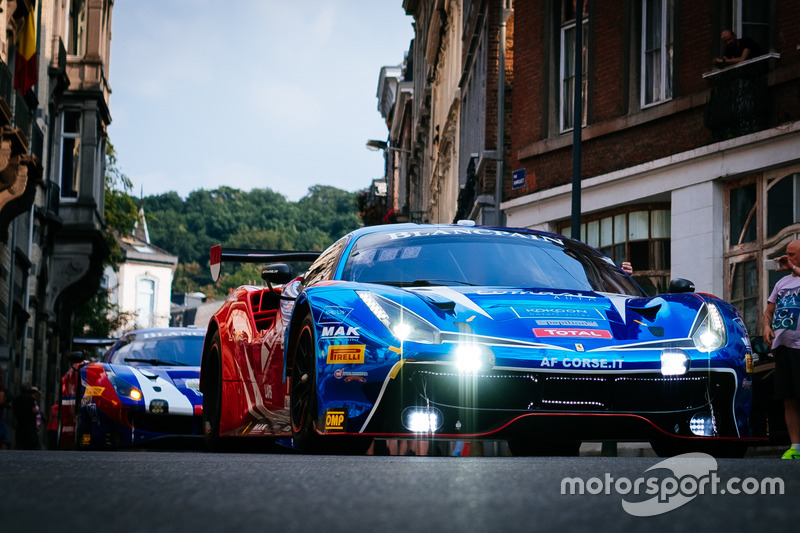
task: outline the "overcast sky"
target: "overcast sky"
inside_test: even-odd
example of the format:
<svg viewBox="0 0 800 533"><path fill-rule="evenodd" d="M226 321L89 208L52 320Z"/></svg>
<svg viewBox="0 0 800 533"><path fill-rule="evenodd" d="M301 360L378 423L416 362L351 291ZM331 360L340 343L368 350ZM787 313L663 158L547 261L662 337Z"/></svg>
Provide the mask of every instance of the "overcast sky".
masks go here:
<svg viewBox="0 0 800 533"><path fill-rule="evenodd" d="M381 66L401 64L413 35L412 18L405 15L401 0L123 0L114 3L109 81L111 88L109 137L117 152L119 169L133 181L135 196L177 191L183 198L195 189L214 189L224 185L244 190L271 188L294 202L306 194L309 187L322 183L353 192L368 186L372 179L383 175L383 154L365 149L367 139L386 139L389 132L377 109L376 89Z"/></svg>

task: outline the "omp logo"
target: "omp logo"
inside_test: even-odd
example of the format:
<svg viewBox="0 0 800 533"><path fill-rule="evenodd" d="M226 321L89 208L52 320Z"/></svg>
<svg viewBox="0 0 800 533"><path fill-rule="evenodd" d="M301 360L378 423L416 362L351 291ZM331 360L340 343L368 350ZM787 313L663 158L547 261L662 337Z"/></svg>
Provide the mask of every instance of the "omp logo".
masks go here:
<svg viewBox="0 0 800 533"><path fill-rule="evenodd" d="M359 337L359 327L355 327L349 326L346 329L345 326L324 326L322 329L322 337Z"/></svg>
<svg viewBox="0 0 800 533"><path fill-rule="evenodd" d="M328 347L327 358L326 362L329 364L351 364L364 363L365 345L333 345Z"/></svg>
<svg viewBox="0 0 800 533"><path fill-rule="evenodd" d="M326 412L325 423L325 431L345 431L345 409L331 409Z"/></svg>

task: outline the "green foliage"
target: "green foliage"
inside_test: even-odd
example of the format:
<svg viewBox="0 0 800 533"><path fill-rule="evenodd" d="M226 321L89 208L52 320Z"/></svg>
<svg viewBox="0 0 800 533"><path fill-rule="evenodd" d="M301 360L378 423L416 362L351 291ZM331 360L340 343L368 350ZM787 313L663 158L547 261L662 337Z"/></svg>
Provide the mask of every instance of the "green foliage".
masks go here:
<svg viewBox="0 0 800 533"><path fill-rule="evenodd" d="M204 292L210 299L224 298L230 289L242 284L261 283L260 273L261 265L224 263L220 280L213 284L208 267L209 250L215 243L230 248L279 250L323 250L337 239L361 225L356 204L356 194L328 186L318 185L310 188L308 194L298 202L290 202L282 195L269 189L256 189L246 192L226 186L213 190L195 190L184 201L174 192L143 198L151 243L178 257L179 261L173 283L173 292Z"/></svg>

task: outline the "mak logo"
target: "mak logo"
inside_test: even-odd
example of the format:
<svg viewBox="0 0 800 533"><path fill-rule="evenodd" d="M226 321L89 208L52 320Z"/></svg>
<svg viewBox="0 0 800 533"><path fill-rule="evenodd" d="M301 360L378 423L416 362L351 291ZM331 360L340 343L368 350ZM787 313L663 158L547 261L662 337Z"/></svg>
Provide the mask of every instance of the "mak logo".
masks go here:
<svg viewBox="0 0 800 533"><path fill-rule="evenodd" d="M322 338L330 338L334 337L347 338L358 338L359 334L358 331L360 327L344 326L323 326L322 331Z"/></svg>

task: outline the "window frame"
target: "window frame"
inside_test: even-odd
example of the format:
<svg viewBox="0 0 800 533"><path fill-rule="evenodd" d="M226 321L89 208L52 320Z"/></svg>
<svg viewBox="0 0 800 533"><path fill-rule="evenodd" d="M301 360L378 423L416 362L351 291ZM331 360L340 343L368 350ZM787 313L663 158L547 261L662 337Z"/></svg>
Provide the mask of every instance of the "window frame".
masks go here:
<svg viewBox="0 0 800 533"><path fill-rule="evenodd" d="M559 30L560 47L559 60L559 133L567 133L574 129L574 94L575 65L573 60L571 76L565 77L567 56L565 52L566 42L566 33L571 29L576 36L577 17L570 20L562 21ZM588 82L588 66L589 58L588 47L589 31L588 24L589 18L588 13L583 15L582 24L582 60L581 64L582 72L582 108L581 112L582 120L581 128L588 124L588 95L589 91ZM572 97L569 101L565 101L565 86L568 79L572 82L573 92ZM574 47L575 39L573 36L573 56L574 58Z"/></svg>
<svg viewBox="0 0 800 533"><path fill-rule="evenodd" d="M81 185L80 180L82 164L82 138L83 114L80 109L69 108L61 110L60 121L60 143L58 169L58 183L60 187L59 193L61 201L66 201L68 202L77 201L81 193ZM65 185L64 167L66 150L66 139L71 139L77 141L73 147L72 171L73 175L71 176L72 186L68 189ZM77 124L78 126L78 132L66 132L67 116L69 113L76 113L78 117ZM77 145L77 154L75 154L75 148ZM74 162L77 158L77 164Z"/></svg>
<svg viewBox="0 0 800 533"><path fill-rule="evenodd" d="M673 62L674 42L674 25L673 21L674 9L672 0L656 0L660 5L661 37L659 47L648 51L647 46L648 26L648 12L647 7L650 0L641 0L641 9L640 70L640 108L645 109L669 101L673 98L673 88L674 66ZM647 102L647 90L649 85L647 82L648 54L653 52L659 50L660 57L658 73L659 73L658 98L654 96L652 101ZM655 87L652 87L653 92L655 96Z"/></svg>

